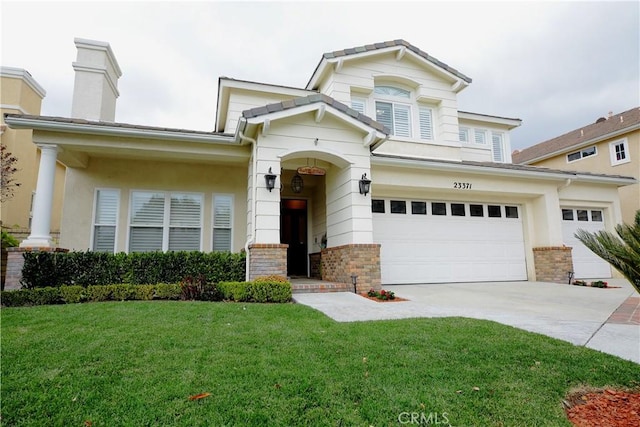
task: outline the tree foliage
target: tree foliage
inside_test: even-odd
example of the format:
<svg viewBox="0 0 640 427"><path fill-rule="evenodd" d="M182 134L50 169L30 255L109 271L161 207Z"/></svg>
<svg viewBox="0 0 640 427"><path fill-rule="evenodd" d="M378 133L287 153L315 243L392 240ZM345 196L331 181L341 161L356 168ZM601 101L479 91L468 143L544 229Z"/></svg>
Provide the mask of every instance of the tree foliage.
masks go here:
<svg viewBox="0 0 640 427"><path fill-rule="evenodd" d="M581 242L597 255L609 263L623 274L631 283L639 294L640 292L640 209L635 214L635 220L633 224L618 224L615 228L617 236L611 232L601 231L595 233L591 233L584 230L579 230L574 234Z"/></svg>
<svg viewBox="0 0 640 427"><path fill-rule="evenodd" d="M0 153L1 181L0 201L4 202L13 197L16 188L21 185L15 178L15 174L18 170L16 164L18 160L7 148L4 144L0 144Z"/></svg>

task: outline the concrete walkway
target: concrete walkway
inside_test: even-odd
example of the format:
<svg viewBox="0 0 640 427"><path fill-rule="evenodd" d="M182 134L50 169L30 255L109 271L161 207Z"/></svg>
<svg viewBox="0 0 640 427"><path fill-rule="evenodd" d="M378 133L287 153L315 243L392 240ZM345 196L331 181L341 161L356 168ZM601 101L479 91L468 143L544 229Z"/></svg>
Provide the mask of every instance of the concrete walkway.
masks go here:
<svg viewBox="0 0 640 427"><path fill-rule="evenodd" d="M449 284L400 285L384 287L409 302L378 303L352 293L294 294L294 301L312 307L341 322L427 317L464 317L490 320L567 341L576 345L584 346L640 363L640 326L634 320L640 311L637 307L636 292L625 279L607 279L609 285L617 288L603 289L539 282L459 283Z"/></svg>

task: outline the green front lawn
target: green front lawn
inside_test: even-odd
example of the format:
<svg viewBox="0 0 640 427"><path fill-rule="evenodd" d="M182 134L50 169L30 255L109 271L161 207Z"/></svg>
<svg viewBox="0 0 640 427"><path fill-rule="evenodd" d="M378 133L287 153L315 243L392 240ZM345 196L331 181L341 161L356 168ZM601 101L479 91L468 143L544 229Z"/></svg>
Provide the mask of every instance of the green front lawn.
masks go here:
<svg viewBox="0 0 640 427"><path fill-rule="evenodd" d="M93 426L202 426L239 425L380 426L408 424L412 414L435 425L474 426L568 426L560 402L569 389L578 385L639 387L640 365L560 341L491 322L460 318L338 323L309 308L294 304L268 305L231 303L130 301L123 302L2 309L1 423L8 426L84 426L89 420ZM207 391L211 396L196 401L188 398Z"/></svg>

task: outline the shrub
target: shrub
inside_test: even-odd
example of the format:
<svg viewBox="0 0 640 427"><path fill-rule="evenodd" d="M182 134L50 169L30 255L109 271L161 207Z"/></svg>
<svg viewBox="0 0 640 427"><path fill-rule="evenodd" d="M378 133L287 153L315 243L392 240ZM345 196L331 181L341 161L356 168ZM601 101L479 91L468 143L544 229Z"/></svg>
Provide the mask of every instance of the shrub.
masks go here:
<svg viewBox="0 0 640 427"><path fill-rule="evenodd" d="M111 289L111 299L118 301L123 301L127 300L134 299L136 285L122 284L116 285L108 285Z"/></svg>
<svg viewBox="0 0 640 427"><path fill-rule="evenodd" d="M126 253L113 254L87 251L83 252L54 253L48 252L25 252L22 283L25 288L35 288L51 286L58 287L64 284L85 286L108 285L113 283L140 284L177 283L187 276L197 277L204 276L207 283L217 283L221 281L243 280L245 273L245 253L218 252L206 253L196 251L188 252L153 252L124 254Z"/></svg>
<svg viewBox="0 0 640 427"><path fill-rule="evenodd" d="M173 284L162 283L155 285L155 293L154 298L158 299L167 300L176 300L180 299L181 293L181 289L179 284Z"/></svg>
<svg viewBox="0 0 640 427"><path fill-rule="evenodd" d="M153 299L155 287L154 285L129 285L131 290L131 299L140 300L149 300Z"/></svg>
<svg viewBox="0 0 640 427"><path fill-rule="evenodd" d="M111 298L112 292L112 285L95 285L93 286L88 286L86 289L86 296L89 301L97 302L102 301L107 301Z"/></svg>
<svg viewBox="0 0 640 427"><path fill-rule="evenodd" d="M36 305L41 305L58 304L63 302L60 292L58 288L50 287L45 287L32 290L29 297L31 304Z"/></svg>
<svg viewBox="0 0 640 427"><path fill-rule="evenodd" d="M4 249L11 247L16 247L19 245L19 241L13 236L5 231L1 231L1 247Z"/></svg>
<svg viewBox="0 0 640 427"><path fill-rule="evenodd" d="M250 294L249 291L248 282L222 282L217 285L222 294L223 299L226 300L240 302L244 302L249 301Z"/></svg>
<svg viewBox="0 0 640 427"><path fill-rule="evenodd" d="M63 286L59 287L62 300L66 303L79 303L84 301L85 297L84 293L85 289L84 287L76 285L68 286Z"/></svg>
<svg viewBox="0 0 640 427"><path fill-rule="evenodd" d="M191 276L187 276L184 280L180 282L181 295L181 299L186 300L217 301L222 300L222 294L214 283L207 283L204 276L202 274L196 279Z"/></svg>
<svg viewBox="0 0 640 427"><path fill-rule="evenodd" d="M0 300L2 305L6 307L18 307L28 305L30 305L30 290L15 290L13 291L4 291L0 292Z"/></svg>

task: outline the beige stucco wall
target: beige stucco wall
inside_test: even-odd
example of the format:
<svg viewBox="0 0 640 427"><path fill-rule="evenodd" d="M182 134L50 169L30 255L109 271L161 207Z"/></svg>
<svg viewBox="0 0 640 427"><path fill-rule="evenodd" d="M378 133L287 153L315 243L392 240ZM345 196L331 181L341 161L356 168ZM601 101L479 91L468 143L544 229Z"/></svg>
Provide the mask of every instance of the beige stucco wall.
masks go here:
<svg viewBox="0 0 640 427"><path fill-rule="evenodd" d="M2 142L7 148L18 160L16 164L18 170L14 176L17 182L21 184L16 190L13 198L3 203L0 210L3 227L9 227L24 234L28 234L32 195L36 188L40 151L33 142L31 130L16 130L7 127L0 137ZM42 96L30 86L24 77L2 74L0 78L0 121L4 126L4 113L40 115ZM65 177L65 169L63 165L57 163L51 226L53 232L60 230L61 211Z"/></svg>
<svg viewBox="0 0 640 427"><path fill-rule="evenodd" d="M596 144L597 154L568 163L567 158L567 152L552 158L533 163L533 165L551 168L596 173L619 175L633 177L640 180L640 130L621 136L605 140ZM622 214L622 220L626 223L632 223L636 212L640 207L640 184L635 184L622 187L618 189ZM612 166L610 152L610 143L624 138L628 141L630 162ZM592 147L588 145L584 148Z"/></svg>
<svg viewBox="0 0 640 427"><path fill-rule="evenodd" d="M95 191L96 188L111 188L120 190L120 203L117 228L117 251L127 251L130 191L135 190L153 190L169 192L189 192L202 193L204 197L203 214L202 250L210 251L212 247L212 200L214 194L231 194L234 198L233 251L238 252L244 248L246 237L246 210L247 168L243 166L152 161L129 159L91 158L87 169L69 168L67 172L66 196L63 211L62 229L60 246L73 250L86 250L90 248Z"/></svg>

